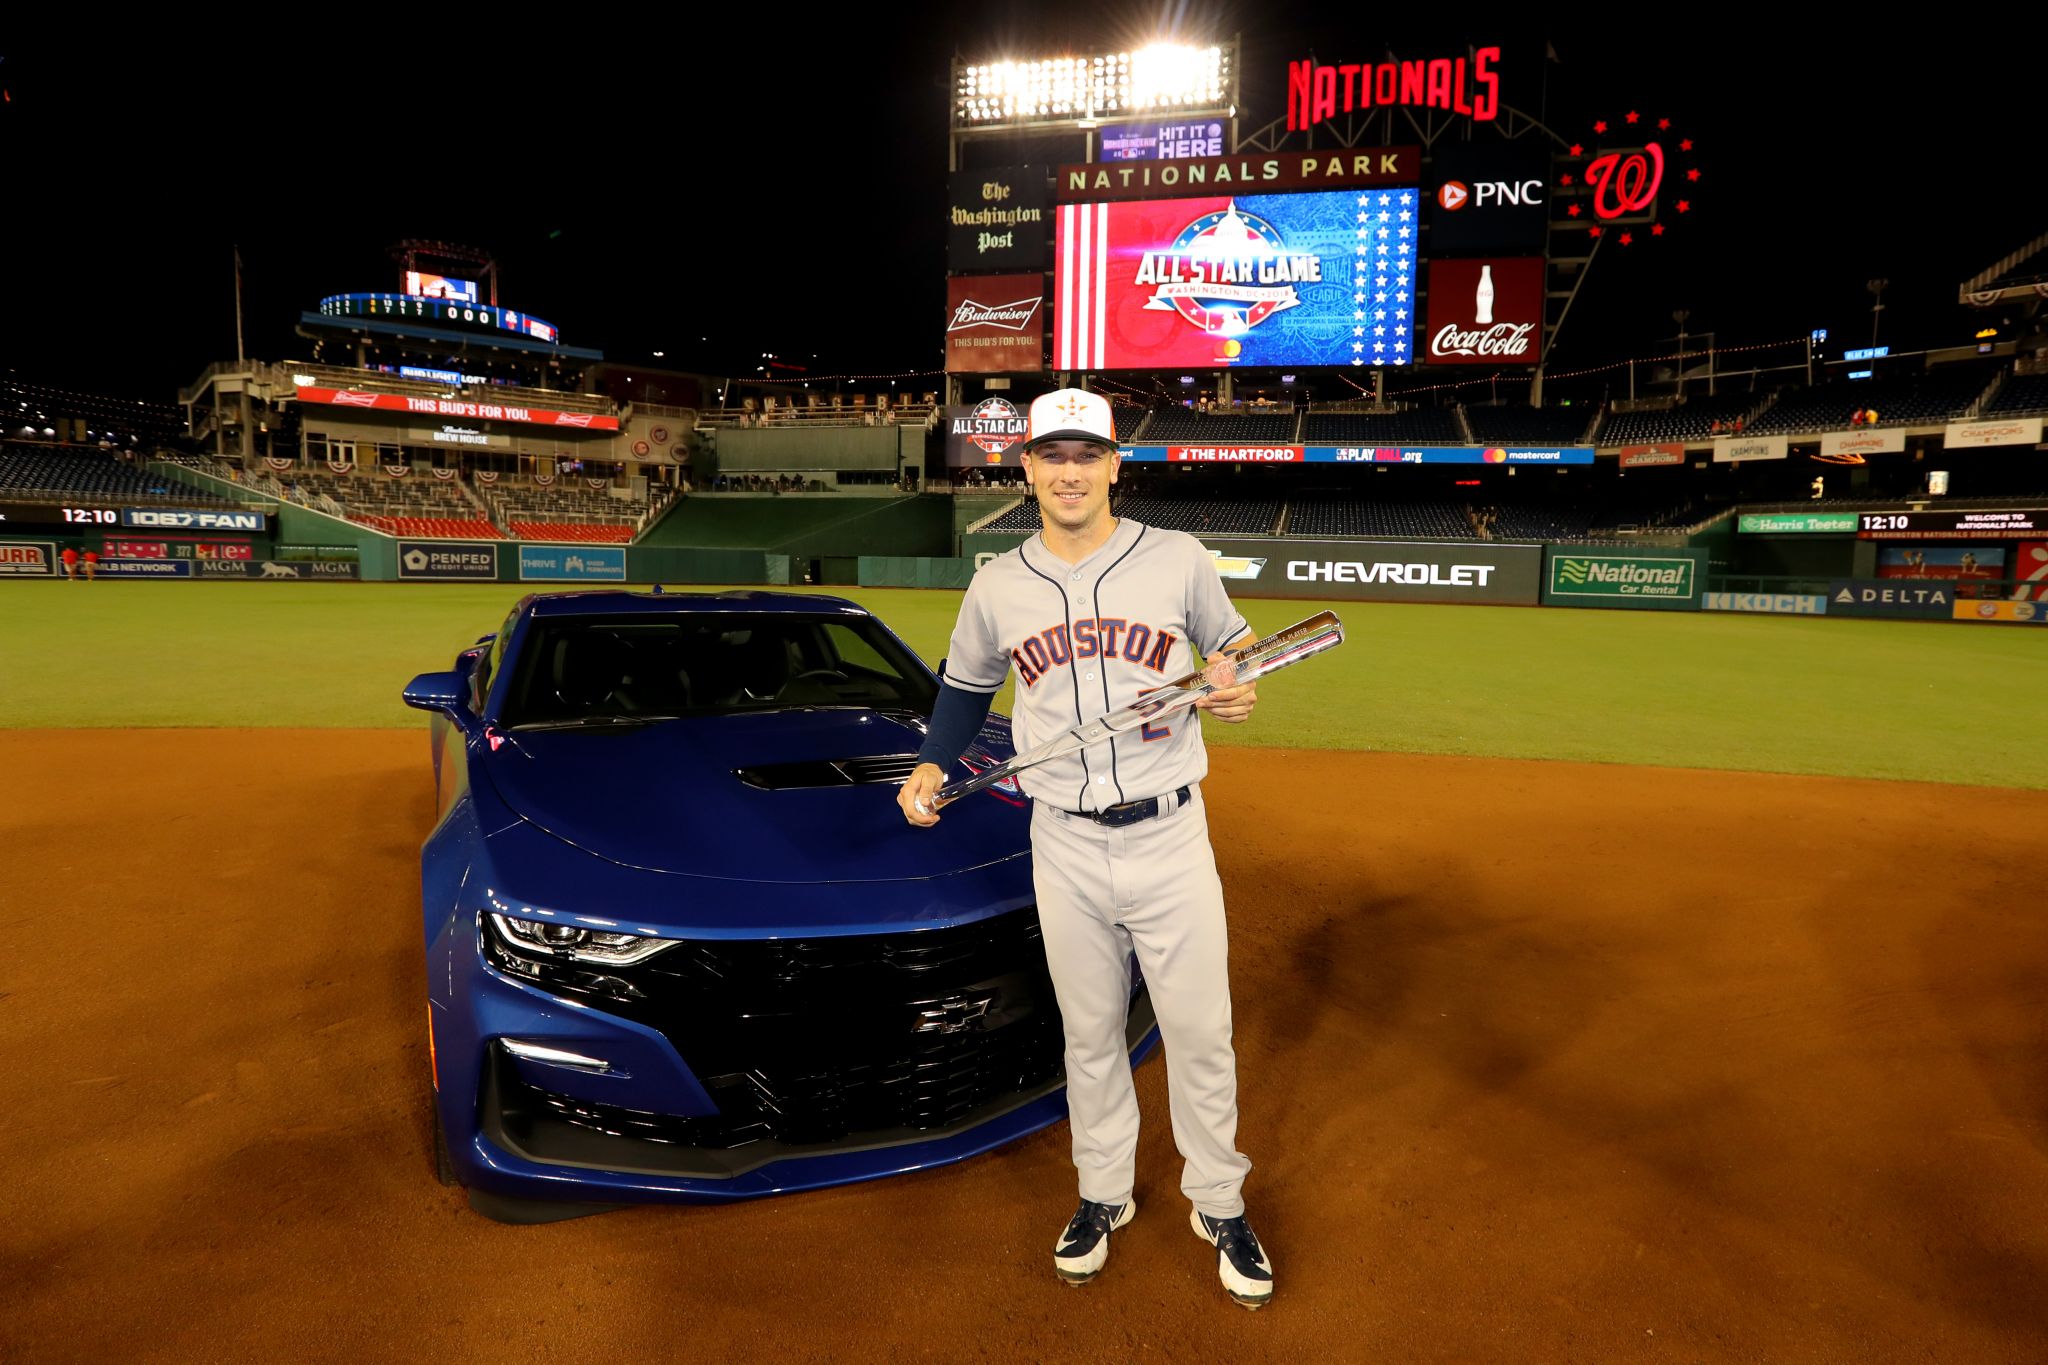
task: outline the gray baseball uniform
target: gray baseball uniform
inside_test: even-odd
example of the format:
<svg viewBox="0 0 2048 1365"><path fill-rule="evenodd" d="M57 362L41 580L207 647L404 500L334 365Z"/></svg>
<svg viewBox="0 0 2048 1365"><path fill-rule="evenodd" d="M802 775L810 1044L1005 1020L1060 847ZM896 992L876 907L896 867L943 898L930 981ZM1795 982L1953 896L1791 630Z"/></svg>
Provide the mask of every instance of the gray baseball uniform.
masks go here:
<svg viewBox="0 0 2048 1365"><path fill-rule="evenodd" d="M1139 1114L1124 1043L1133 951L1144 972L1165 1045L1172 1127L1185 1163L1182 1188L1197 1209L1219 1219L1242 1214L1241 1186L1251 1164L1235 1147L1237 1105L1224 906L1198 784L1208 769L1197 713L1190 711L1019 774L1035 804L1032 827L1035 886L1049 964L1063 1015L1073 1147L1082 1198L1114 1206L1131 1198ZM1194 537L1121 519L1104 545L1078 564L1062 562L1036 536L977 571L963 603L947 656L948 684L990 694L1016 669L1015 735L1019 751L1135 701L1140 693L1199 668L1207 655L1249 632L1229 600L1211 557ZM1111 829L1079 814L1156 796L1166 811L1138 823Z"/></svg>

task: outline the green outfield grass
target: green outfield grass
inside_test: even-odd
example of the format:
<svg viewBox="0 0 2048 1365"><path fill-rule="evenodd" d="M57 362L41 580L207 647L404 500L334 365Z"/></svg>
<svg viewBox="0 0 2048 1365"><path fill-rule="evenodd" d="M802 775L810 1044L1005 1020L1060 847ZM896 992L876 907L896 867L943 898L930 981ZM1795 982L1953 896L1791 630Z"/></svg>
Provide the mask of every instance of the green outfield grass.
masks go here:
<svg viewBox="0 0 2048 1365"><path fill-rule="evenodd" d="M1256 720L1244 726L1207 725L1213 743L1581 760L1862 776L2048 789L2048 750L2039 698L2048 693L2048 630L1958 624L1620 611L1353 604L1334 604L1350 633L1346 646L1265 684ZM11 727L240 726L423 726L397 699L413 674L447 667L456 650L496 627L522 588L362 584L0 583L0 724ZM850 589L931 661L943 656L959 593ZM1251 601L1240 604L1262 634L1299 619L1326 603Z"/></svg>

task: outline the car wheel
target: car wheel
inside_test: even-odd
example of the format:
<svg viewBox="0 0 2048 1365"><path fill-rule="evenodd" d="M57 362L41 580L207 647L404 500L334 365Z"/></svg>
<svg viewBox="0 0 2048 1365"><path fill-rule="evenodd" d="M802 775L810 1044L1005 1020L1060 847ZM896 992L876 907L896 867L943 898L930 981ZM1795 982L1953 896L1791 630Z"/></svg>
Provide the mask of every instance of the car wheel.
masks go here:
<svg viewBox="0 0 2048 1365"><path fill-rule="evenodd" d="M438 1182L444 1186L459 1186L460 1182L455 1173L437 1102L433 1107L433 1133Z"/></svg>

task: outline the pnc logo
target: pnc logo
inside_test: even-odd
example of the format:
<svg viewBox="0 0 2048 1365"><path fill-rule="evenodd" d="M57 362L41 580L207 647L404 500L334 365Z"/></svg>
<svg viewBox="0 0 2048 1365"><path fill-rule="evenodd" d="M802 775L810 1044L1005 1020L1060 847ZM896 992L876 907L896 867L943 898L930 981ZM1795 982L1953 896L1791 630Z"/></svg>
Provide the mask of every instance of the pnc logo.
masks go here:
<svg viewBox="0 0 2048 1365"><path fill-rule="evenodd" d="M1470 200L1470 189L1465 183L1453 180L1445 183L1440 187L1437 196L1439 205L1446 210L1455 211L1464 208Z"/></svg>

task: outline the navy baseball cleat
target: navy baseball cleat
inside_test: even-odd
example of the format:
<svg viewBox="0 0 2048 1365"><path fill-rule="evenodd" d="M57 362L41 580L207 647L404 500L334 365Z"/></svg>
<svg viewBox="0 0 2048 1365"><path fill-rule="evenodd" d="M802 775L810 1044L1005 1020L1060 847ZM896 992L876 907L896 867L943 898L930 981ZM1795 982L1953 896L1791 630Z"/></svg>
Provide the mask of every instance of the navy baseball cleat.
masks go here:
<svg viewBox="0 0 2048 1365"><path fill-rule="evenodd" d="M1256 1310L1270 1301L1274 1288L1272 1264L1263 1251L1245 1216L1218 1220L1195 1210L1191 1212L1191 1223L1197 1234L1219 1249L1218 1272L1220 1281L1233 1300L1249 1309Z"/></svg>
<svg viewBox="0 0 2048 1365"><path fill-rule="evenodd" d="M1135 1200L1116 1205L1107 1205L1083 1199L1055 1248L1055 1268L1059 1276L1069 1284L1084 1284L1096 1277L1106 1263L1109 1252L1109 1232L1130 1223L1135 1211Z"/></svg>

